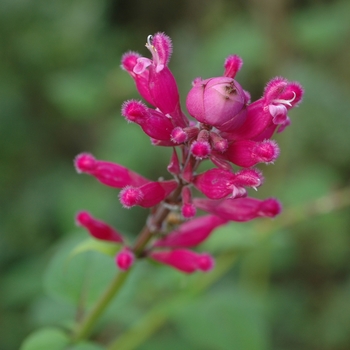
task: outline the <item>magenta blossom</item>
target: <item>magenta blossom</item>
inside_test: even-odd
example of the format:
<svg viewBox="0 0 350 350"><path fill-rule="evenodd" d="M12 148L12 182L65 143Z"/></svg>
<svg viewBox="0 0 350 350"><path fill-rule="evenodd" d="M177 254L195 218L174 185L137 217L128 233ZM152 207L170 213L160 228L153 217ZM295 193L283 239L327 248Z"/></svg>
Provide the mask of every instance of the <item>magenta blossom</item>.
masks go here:
<svg viewBox="0 0 350 350"><path fill-rule="evenodd" d="M137 259L148 258L186 273L212 270L215 260L207 253L198 253L190 249L200 244L213 234L216 228L231 221L244 222L263 217L272 218L281 212L280 202L272 197L264 200L247 197L247 188L257 189L265 181L261 171L254 167L260 163L271 164L278 158L280 151L276 142L272 138L275 132L281 132L290 124L289 111L301 103L303 90L299 83L276 77L267 84L260 99L251 102L249 93L243 89L236 79L236 75L242 67L243 61L238 55L230 55L224 62L223 76L195 79L186 99L187 117L180 104L180 97L175 79L168 66L172 50L171 39L161 32L147 38L146 48L151 52L151 58L143 57L138 53L131 51L123 55L121 67L132 77L141 96L148 105L140 101L132 100L126 101L122 107L122 114L127 121L138 124L154 146L173 147L167 170L172 178L168 180L151 181L121 165L96 159L88 153L82 153L74 160L77 172L91 175L105 185L120 189L119 198L125 209L137 205L151 210L144 229L133 244L126 244L122 234L84 211L77 215L77 225L85 227L94 238L124 244L115 258L116 265L123 271L129 270ZM197 173L198 166L208 159L214 167L201 173ZM209 214L196 217L198 209Z"/></svg>

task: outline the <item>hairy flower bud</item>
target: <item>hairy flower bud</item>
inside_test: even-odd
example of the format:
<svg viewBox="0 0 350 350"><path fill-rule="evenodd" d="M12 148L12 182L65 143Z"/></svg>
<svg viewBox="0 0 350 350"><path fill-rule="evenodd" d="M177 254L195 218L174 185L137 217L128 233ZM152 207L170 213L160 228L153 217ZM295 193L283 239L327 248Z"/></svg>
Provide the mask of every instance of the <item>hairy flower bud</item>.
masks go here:
<svg viewBox="0 0 350 350"><path fill-rule="evenodd" d="M140 175L134 172L127 168L115 163L105 161L97 160L89 153L82 153L76 157L74 162L76 169L78 173L85 173L89 174L93 176L99 181L105 185L117 188L122 188L129 185L134 186L140 186L149 182L149 181Z"/></svg>
<svg viewBox="0 0 350 350"><path fill-rule="evenodd" d="M174 180L170 180L168 181L150 182L138 188L130 186L125 187L120 193L119 197L122 204L125 208L129 208L133 206L138 205L142 207L147 208L154 206L158 204L163 200L177 187L178 183Z"/></svg>

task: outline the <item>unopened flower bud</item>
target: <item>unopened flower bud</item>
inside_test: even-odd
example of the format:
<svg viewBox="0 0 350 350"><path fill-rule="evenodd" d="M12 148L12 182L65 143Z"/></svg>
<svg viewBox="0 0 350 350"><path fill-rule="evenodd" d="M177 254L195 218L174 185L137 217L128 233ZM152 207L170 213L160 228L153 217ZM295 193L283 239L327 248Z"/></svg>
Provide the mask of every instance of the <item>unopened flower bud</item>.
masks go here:
<svg viewBox="0 0 350 350"><path fill-rule="evenodd" d="M155 110L149 108L141 102L133 100L125 102L122 107L122 115L129 121L136 123L141 126L141 127L146 134L154 139L168 141L171 139L171 133L174 127L170 119L163 114Z"/></svg>
<svg viewBox="0 0 350 350"><path fill-rule="evenodd" d="M171 135L171 139L174 143L179 144L186 142L188 140L188 136L186 132L181 128L179 127L177 127L173 129Z"/></svg>
<svg viewBox="0 0 350 350"><path fill-rule="evenodd" d="M222 131L229 131L238 127L244 122L246 115L246 97L244 92L240 85L233 79L228 77L218 77L201 81L196 80L193 87L190 91L187 97L186 104L188 110L191 116L198 120L199 122L213 126Z"/></svg>
<svg viewBox="0 0 350 350"><path fill-rule="evenodd" d="M246 167L250 167L263 162L267 164L272 163L276 160L279 154L279 148L276 142L272 140L266 140L261 142L257 142L249 140L238 140L240 141L234 142L230 145L225 153L225 155L229 161L239 166Z"/></svg>
<svg viewBox="0 0 350 350"><path fill-rule="evenodd" d="M135 256L134 254L129 248L125 247L116 255L115 260L116 264L121 270L126 271L132 266L135 260Z"/></svg>
<svg viewBox="0 0 350 350"><path fill-rule="evenodd" d="M243 198L231 198L219 200L213 200L201 198L194 198L193 201L197 208L203 210L227 220L240 222L249 221L258 217L273 217L279 214L281 210L281 205L277 200L272 198L264 200L255 199L248 197Z"/></svg>
<svg viewBox="0 0 350 350"><path fill-rule="evenodd" d="M199 257L197 261L199 269L204 272L208 272L214 268L215 262L213 258L210 254L206 253L202 253Z"/></svg>
<svg viewBox="0 0 350 350"><path fill-rule="evenodd" d="M90 154L86 153L82 153L76 157L74 162L76 169L78 173L85 173L89 174L93 176L99 181L105 185L117 188L122 188L129 185L134 186L140 186L150 181L140 175L121 165L105 161L97 160Z"/></svg>
<svg viewBox="0 0 350 350"><path fill-rule="evenodd" d="M168 181L150 182L138 188L130 186L125 187L120 193L119 198L121 203L125 208L129 208L133 206L138 205L144 208L148 208L154 206L158 204L163 200L173 191L174 191L178 184L175 180L170 180Z"/></svg>
<svg viewBox="0 0 350 350"><path fill-rule="evenodd" d="M122 235L112 227L103 222L98 220L91 216L89 212L85 211L80 211L76 216L76 224L83 227L87 229L92 236L97 239L102 240L120 243L124 242L123 241Z"/></svg>

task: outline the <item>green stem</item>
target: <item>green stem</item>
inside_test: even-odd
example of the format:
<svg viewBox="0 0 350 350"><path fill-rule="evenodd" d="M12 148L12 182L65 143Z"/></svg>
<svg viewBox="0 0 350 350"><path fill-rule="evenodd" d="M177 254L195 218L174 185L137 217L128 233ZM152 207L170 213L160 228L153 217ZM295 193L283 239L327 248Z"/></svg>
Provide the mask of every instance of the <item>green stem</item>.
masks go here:
<svg viewBox="0 0 350 350"><path fill-rule="evenodd" d="M134 350L153 334L168 320L169 316L175 314L185 305L196 296L205 290L229 271L237 257L237 255L233 253L225 253L218 258L216 262L215 270L205 275L199 275L195 282L190 290L186 290L175 296L172 296L162 301L136 322L131 329L122 334L113 342L107 347L107 350Z"/></svg>
<svg viewBox="0 0 350 350"><path fill-rule="evenodd" d="M118 292L123 285L131 269L125 272L119 272L112 281L108 288L105 291L97 302L92 309L85 318L81 324L79 324L74 333L72 338L74 342L78 342L86 338L89 334L92 328L97 320L107 307L109 303Z"/></svg>

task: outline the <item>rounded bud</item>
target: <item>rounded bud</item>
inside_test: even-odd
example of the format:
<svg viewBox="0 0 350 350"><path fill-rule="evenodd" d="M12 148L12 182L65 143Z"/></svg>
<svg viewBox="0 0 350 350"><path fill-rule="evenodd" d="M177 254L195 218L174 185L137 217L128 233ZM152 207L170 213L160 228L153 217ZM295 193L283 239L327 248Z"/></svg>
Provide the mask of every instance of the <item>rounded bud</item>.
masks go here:
<svg viewBox="0 0 350 350"><path fill-rule="evenodd" d="M181 208L181 212L184 218L186 218L186 219L194 217L196 214L196 207L191 203L185 203Z"/></svg>
<svg viewBox="0 0 350 350"><path fill-rule="evenodd" d="M260 215L268 217L274 217L281 213L282 209L281 203L277 200L273 198L271 198L264 200L261 204L260 211Z"/></svg>
<svg viewBox="0 0 350 350"><path fill-rule="evenodd" d="M245 121L246 115L246 96L241 86L233 79L229 77L217 77L201 81L197 79L194 84L187 97L186 104L189 114L202 123L213 126L222 131L230 131L240 126Z"/></svg>
<svg viewBox="0 0 350 350"><path fill-rule="evenodd" d="M135 260L135 258L134 253L128 248L126 247L118 253L115 259L116 264L121 270L126 271L132 266Z"/></svg>
<svg viewBox="0 0 350 350"><path fill-rule="evenodd" d="M96 160L91 154L87 153L84 153L80 154L75 158L74 163L76 169L78 173L88 172L94 170L96 166Z"/></svg>
<svg viewBox="0 0 350 350"><path fill-rule="evenodd" d="M171 139L174 143L179 144L186 142L188 138L187 133L183 130L184 129L180 127L176 127L172 130L171 135Z"/></svg>
<svg viewBox="0 0 350 350"><path fill-rule="evenodd" d="M191 146L190 150L193 156L198 159L200 160L204 158L207 158L211 152L211 147L208 141L194 141Z"/></svg>
<svg viewBox="0 0 350 350"><path fill-rule="evenodd" d="M212 270L215 264L214 259L207 253L203 253L198 256L197 261L198 267L201 271L206 272Z"/></svg>

